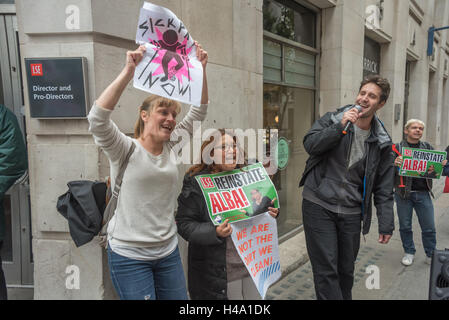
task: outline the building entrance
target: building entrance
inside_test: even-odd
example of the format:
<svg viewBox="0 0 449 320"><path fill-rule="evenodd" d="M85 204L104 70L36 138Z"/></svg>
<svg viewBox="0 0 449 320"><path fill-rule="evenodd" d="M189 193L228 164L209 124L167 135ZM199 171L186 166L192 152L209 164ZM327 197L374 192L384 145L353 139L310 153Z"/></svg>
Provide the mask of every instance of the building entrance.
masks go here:
<svg viewBox="0 0 449 320"><path fill-rule="evenodd" d="M28 175L26 172L8 191L4 200L4 208L6 219L6 233L1 253L3 270L5 274L9 299L33 299L33 264L31 222ZM0 88L0 103L6 106L16 115L24 137L26 136L23 93L17 23L16 16L11 11L11 5L6 5L8 13L0 5L0 71L1 75Z"/></svg>

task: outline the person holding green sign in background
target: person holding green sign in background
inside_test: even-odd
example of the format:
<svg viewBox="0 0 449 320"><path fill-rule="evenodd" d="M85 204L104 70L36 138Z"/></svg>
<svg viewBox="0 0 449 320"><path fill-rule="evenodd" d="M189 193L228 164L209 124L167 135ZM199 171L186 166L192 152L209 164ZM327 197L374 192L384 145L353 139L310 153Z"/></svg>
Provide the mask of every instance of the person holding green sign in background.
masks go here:
<svg viewBox="0 0 449 320"><path fill-rule="evenodd" d="M431 260L432 254L436 247L436 233L434 217L434 208L430 195L434 197L432 190L432 179L435 175L435 169L433 165L429 166L422 176L424 178L417 178L402 176L403 186L401 186L399 171L403 162L403 148L412 148L433 150L433 148L428 142L420 141L424 131L425 126L424 122L418 119L409 119L404 127L404 133L407 137L403 141L395 145L401 155L395 158L394 164L399 168L395 172L395 197L400 228L399 230L404 251L404 255L401 261L403 265L409 266L413 263L416 250L413 239L412 223L413 209L415 209L421 229L423 246L426 254L426 263L430 264ZM443 160L442 165L444 166L448 160Z"/></svg>
<svg viewBox="0 0 449 320"><path fill-rule="evenodd" d="M232 227L227 219L217 227L212 223L205 198L195 176L203 174L213 174L246 167L246 157L241 164L237 162L238 154L243 157L243 152L238 146L235 138L227 131L220 129L202 144L201 151L201 163L193 166L187 172L184 178L182 191L178 198L178 209L176 219L179 234L189 243L188 252L188 286L190 298L194 300L259 299L259 294L231 239ZM269 207L269 214L276 218L279 212L277 208ZM210 150L211 161L205 161L205 153ZM238 296L231 296L234 291L239 291Z"/></svg>

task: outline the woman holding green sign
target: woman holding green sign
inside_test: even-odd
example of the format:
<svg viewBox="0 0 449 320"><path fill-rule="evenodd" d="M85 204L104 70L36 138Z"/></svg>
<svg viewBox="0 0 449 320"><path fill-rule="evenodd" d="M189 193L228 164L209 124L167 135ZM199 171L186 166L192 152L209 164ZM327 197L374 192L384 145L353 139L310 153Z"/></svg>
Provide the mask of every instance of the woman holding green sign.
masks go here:
<svg viewBox="0 0 449 320"><path fill-rule="evenodd" d="M191 299L241 299L259 299L260 297L256 288L231 239L232 228L228 219L216 227L211 220L205 198L195 176L205 174L213 174L243 168L246 164L246 158L243 164L238 164L238 155L242 155L234 137L221 128L217 133L204 142L201 148L201 163L190 168L185 175L182 191L178 198L178 211L176 219L179 234L189 242L188 255L188 277L189 291ZM279 212L277 208L269 207L269 214L276 218ZM211 161L206 161L205 155L210 149ZM232 296L234 291L242 291L234 297Z"/></svg>

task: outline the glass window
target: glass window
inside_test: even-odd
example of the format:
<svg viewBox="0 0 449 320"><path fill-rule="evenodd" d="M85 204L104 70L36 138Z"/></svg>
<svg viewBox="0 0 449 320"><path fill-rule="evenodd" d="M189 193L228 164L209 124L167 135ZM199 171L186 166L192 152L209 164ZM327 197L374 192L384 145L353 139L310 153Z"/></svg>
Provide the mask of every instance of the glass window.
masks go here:
<svg viewBox="0 0 449 320"><path fill-rule="evenodd" d="M264 79L266 82L283 83L294 86L313 88L315 87L315 55L293 47L266 39L264 39L263 65L264 69Z"/></svg>
<svg viewBox="0 0 449 320"><path fill-rule="evenodd" d="M364 44L363 77L364 78L371 75L379 74L380 68L380 47L379 43L378 43L373 40L369 38L365 38Z"/></svg>
<svg viewBox="0 0 449 320"><path fill-rule="evenodd" d="M264 0L263 5L263 21L264 29L270 32L288 39L307 45L311 47L315 47L316 29L315 21L316 19L316 14L312 11L291 0Z"/></svg>
<svg viewBox="0 0 449 320"><path fill-rule="evenodd" d="M281 82L282 80L282 50L281 45L275 42L264 39L263 60L263 67L264 79L272 81Z"/></svg>
<svg viewBox="0 0 449 320"><path fill-rule="evenodd" d="M296 228L302 224L301 205L302 198L301 191L298 187L299 179L308 156L304 149L302 141L303 137L311 126L313 120L314 100L314 92L313 90L268 84L264 84L264 129L278 129L278 136L286 138L289 143L289 148L290 154L287 166L284 170L278 171L272 178L278 192L280 203L281 213L278 219L278 231L281 236Z"/></svg>
<svg viewBox="0 0 449 320"><path fill-rule="evenodd" d="M311 54L305 53L304 51L293 48L286 46L285 49L285 82L288 84L307 87L315 87L315 56Z"/></svg>
<svg viewBox="0 0 449 320"><path fill-rule="evenodd" d="M266 33L264 39L263 58L264 76L263 115L264 129L273 131L277 130L279 138L283 137L288 141L289 149L289 156L287 165L282 171L277 171L272 178L277 189L280 202L281 214L277 221L280 237L298 228L302 223L301 207L302 203L301 190L297 187L308 156L304 149L302 142L304 136L311 126L314 118L316 81L315 76L317 53L302 46L296 46L292 41L315 47L316 15L309 10L290 0L264 0L263 12L264 16L264 29L289 40L284 40ZM269 145L269 137L266 138L267 150L272 151Z"/></svg>

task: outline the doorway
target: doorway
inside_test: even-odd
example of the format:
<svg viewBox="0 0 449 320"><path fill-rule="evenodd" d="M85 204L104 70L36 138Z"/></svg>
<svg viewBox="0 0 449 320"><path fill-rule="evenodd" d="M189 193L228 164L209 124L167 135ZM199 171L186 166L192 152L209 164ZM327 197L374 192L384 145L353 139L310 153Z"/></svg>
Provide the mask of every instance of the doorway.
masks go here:
<svg viewBox="0 0 449 320"><path fill-rule="evenodd" d="M33 265L31 219L28 176L26 172L8 191L5 196L4 205L6 220L6 233L1 253L8 291L8 299L33 299ZM0 102L12 111L16 116L24 137L26 137L26 130L24 108L23 86L22 81L17 22L16 16L11 9L11 5L7 5L7 13L2 10L4 6L0 6L0 75Z"/></svg>
<svg viewBox="0 0 449 320"><path fill-rule="evenodd" d="M300 210L302 207L302 198L299 193L298 186L299 179L297 174L303 171L308 155L303 146L303 138L313 123L314 115L315 94L314 90L264 83L264 128L277 130L278 136L287 139L289 146L289 155L288 164L285 169L277 171L272 178L280 200L280 206L282 213L277 221L278 231L281 237L296 229L300 225L302 225L302 216Z"/></svg>

